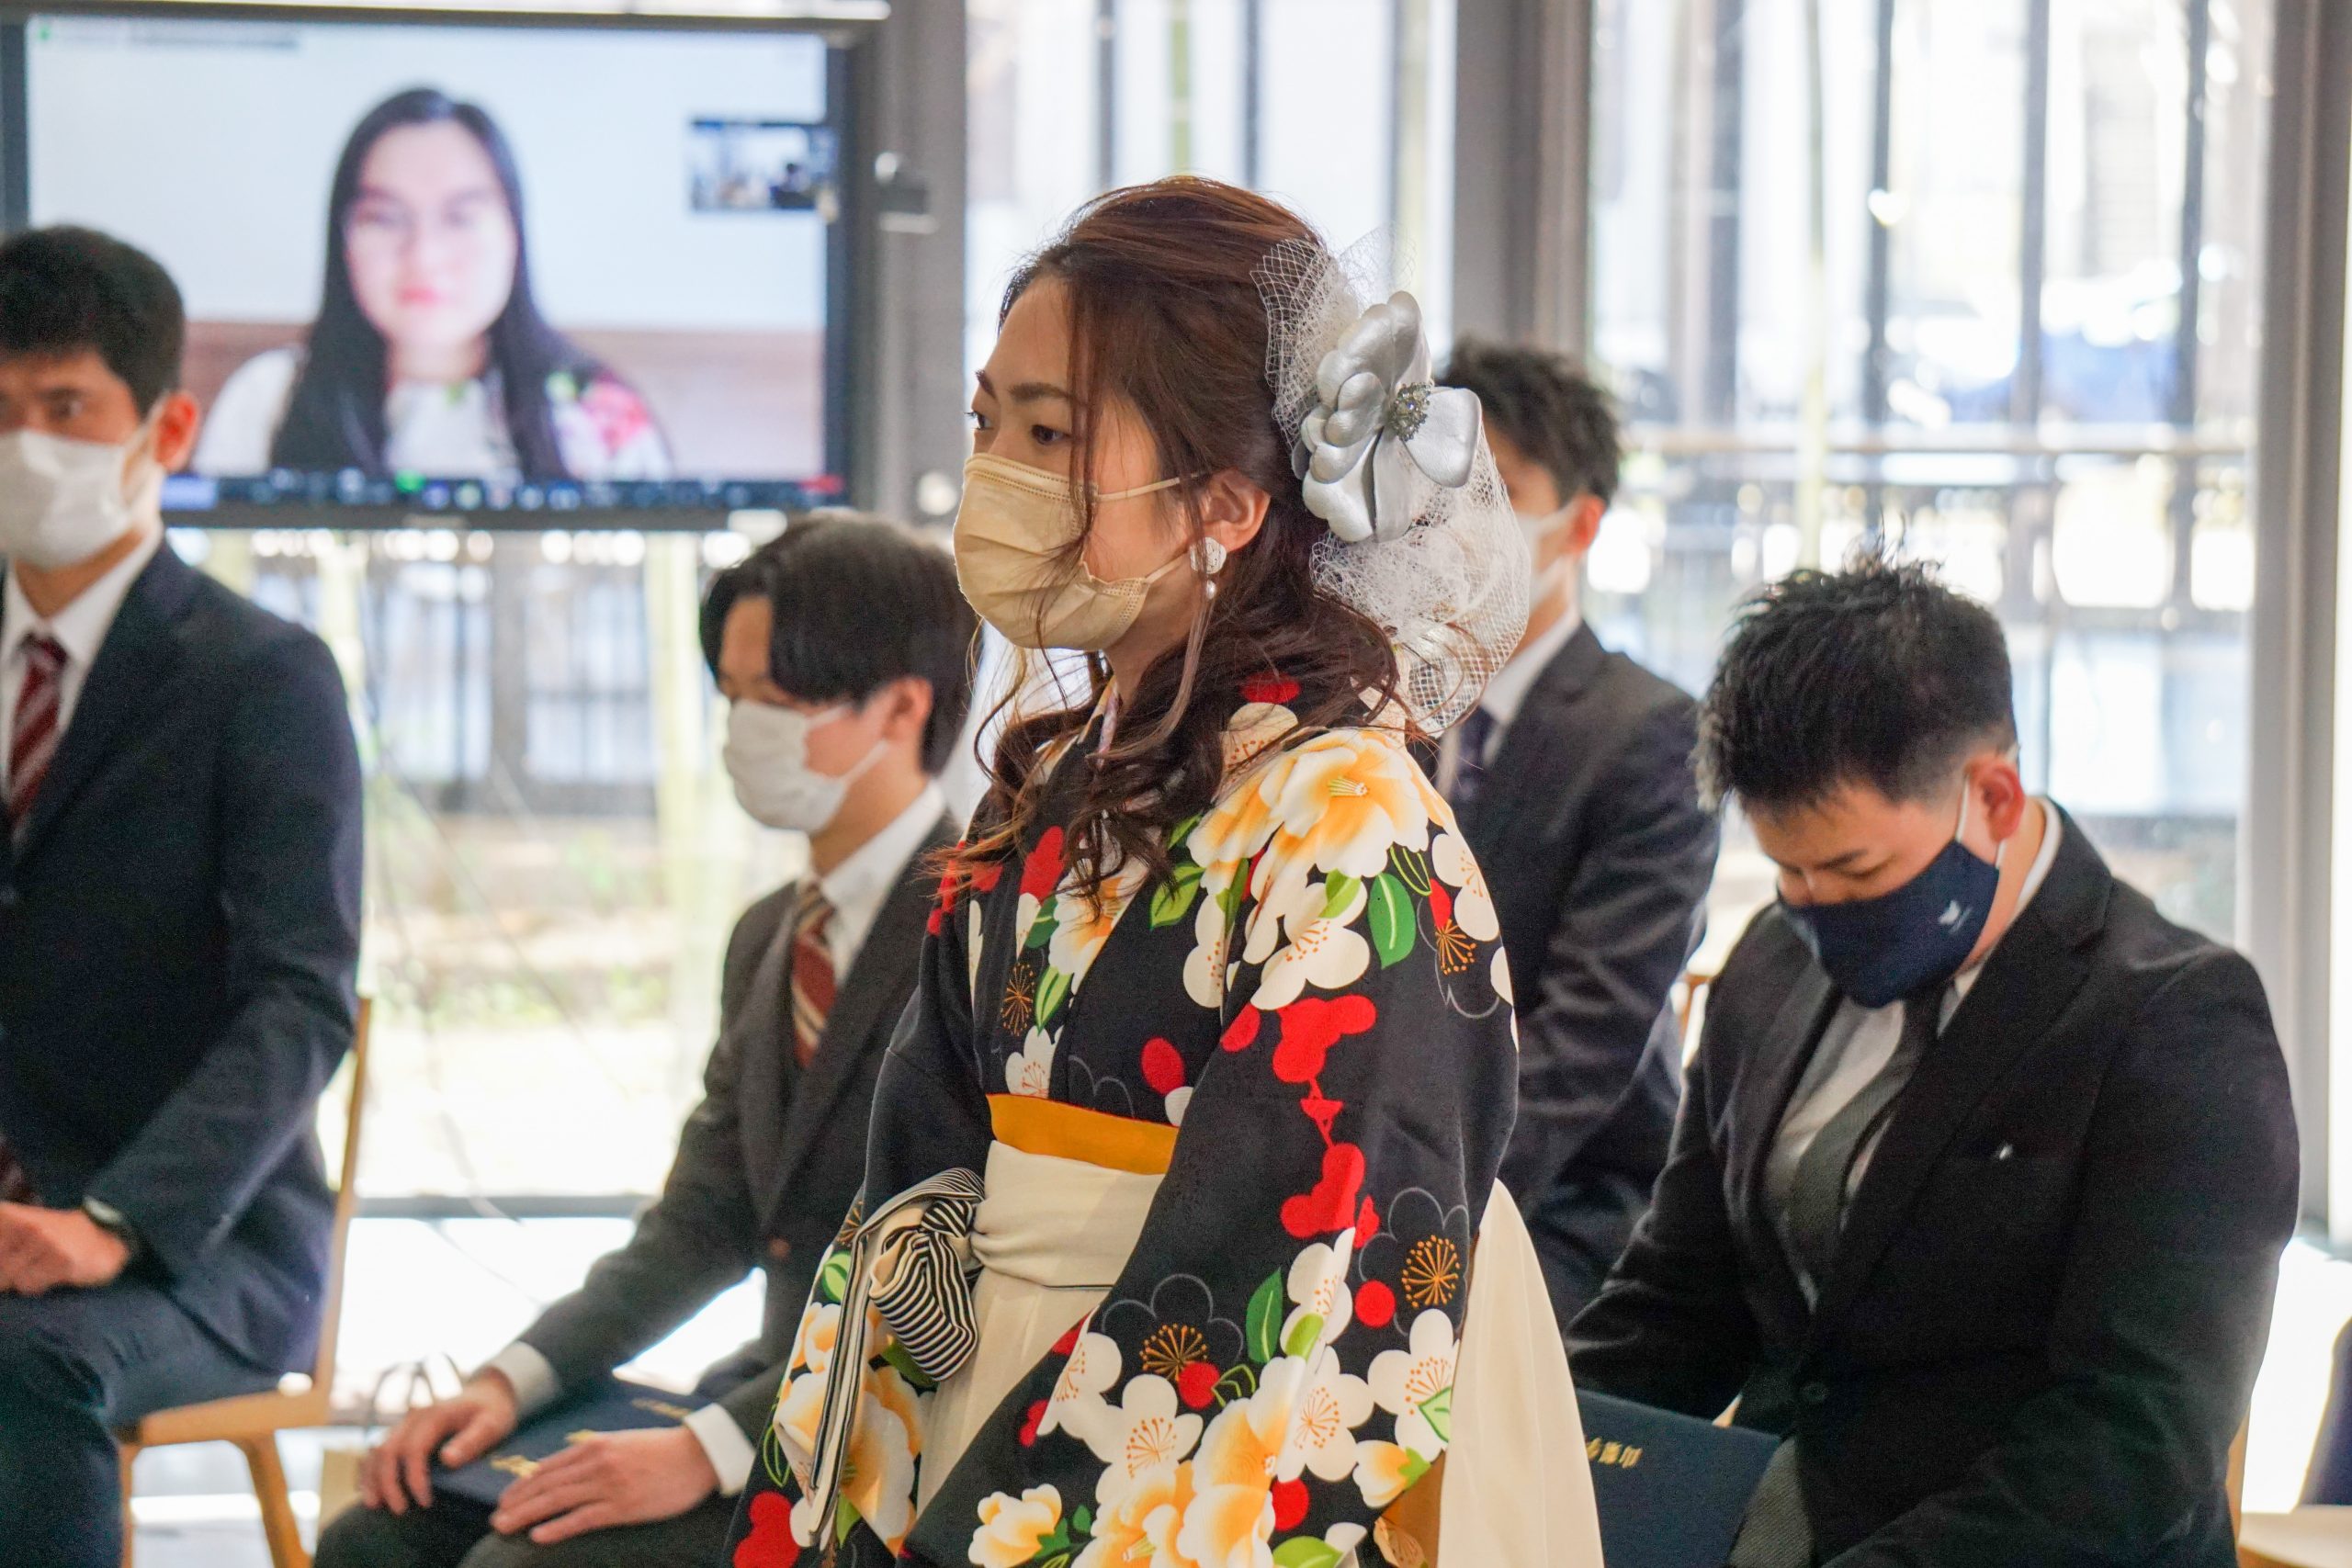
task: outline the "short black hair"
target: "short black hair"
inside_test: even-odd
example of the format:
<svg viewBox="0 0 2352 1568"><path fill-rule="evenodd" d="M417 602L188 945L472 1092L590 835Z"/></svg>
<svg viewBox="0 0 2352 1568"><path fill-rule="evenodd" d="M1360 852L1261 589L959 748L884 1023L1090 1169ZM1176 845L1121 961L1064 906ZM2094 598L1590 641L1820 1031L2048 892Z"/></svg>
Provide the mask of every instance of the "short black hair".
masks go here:
<svg viewBox="0 0 2352 1568"><path fill-rule="evenodd" d="M712 581L700 611L700 636L706 660L716 676L727 615L744 593L761 593L775 608L769 673L785 692L809 702L865 701L890 682L910 677L925 680L932 689L932 709L921 747L922 765L933 776L944 771L971 706L976 618L960 592L949 553L901 525L872 517L839 515L803 519Z"/></svg>
<svg viewBox="0 0 2352 1568"><path fill-rule="evenodd" d="M95 349L111 372L126 384L142 414L180 386L187 337L185 309L180 292L164 268L148 254L119 240L89 229L62 226L27 231L0 243L0 355L60 357Z"/></svg>
<svg viewBox="0 0 2352 1568"><path fill-rule="evenodd" d="M1740 610L1702 710L1698 761L1702 788L1712 803L1735 795L1746 806L1779 811L1817 805L1849 784L1870 784L1892 801L1927 801L1949 787L1960 764L1976 750L2016 744L2010 665L2002 627L1989 609L1940 583L1932 566L1864 558L1838 572L1799 571L1765 589Z"/></svg>
<svg viewBox="0 0 2352 1568"><path fill-rule="evenodd" d="M1440 379L1442 384L1467 389L1479 398L1487 424L1552 475L1564 503L1586 493L1609 505L1617 491L1622 457L1618 419L1611 396L1565 356L1535 349L1466 339L1458 342Z"/></svg>

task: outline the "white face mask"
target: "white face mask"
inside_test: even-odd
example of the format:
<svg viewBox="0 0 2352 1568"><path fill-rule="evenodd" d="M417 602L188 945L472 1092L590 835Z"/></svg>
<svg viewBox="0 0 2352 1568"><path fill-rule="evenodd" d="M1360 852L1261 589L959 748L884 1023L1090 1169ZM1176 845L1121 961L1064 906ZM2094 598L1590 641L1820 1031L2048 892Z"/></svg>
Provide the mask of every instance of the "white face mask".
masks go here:
<svg viewBox="0 0 2352 1568"><path fill-rule="evenodd" d="M740 804L749 816L771 828L813 833L826 828L837 815L851 785L882 757L886 743L878 739L864 758L845 773L838 776L817 773L808 764L807 741L810 730L852 710L845 703L813 715L747 699L731 703L723 758Z"/></svg>
<svg viewBox="0 0 2352 1568"><path fill-rule="evenodd" d="M27 429L0 435L0 554L44 571L74 566L103 551L142 518L158 514L163 471L151 457L137 456L149 434L144 424L127 443L110 444L76 440Z"/></svg>
<svg viewBox="0 0 2352 1568"><path fill-rule="evenodd" d="M1537 514L1520 512L1515 514L1530 551L1534 551L1549 541L1568 518L1575 506L1572 502L1546 513Z"/></svg>
<svg viewBox="0 0 2352 1568"><path fill-rule="evenodd" d="M1540 514L1515 513L1532 558L1539 554L1566 525L1576 506L1573 502L1552 512ZM1566 554L1555 555L1537 574L1531 587L1531 601L1540 600L1558 591L1565 581L1570 578L1575 562Z"/></svg>

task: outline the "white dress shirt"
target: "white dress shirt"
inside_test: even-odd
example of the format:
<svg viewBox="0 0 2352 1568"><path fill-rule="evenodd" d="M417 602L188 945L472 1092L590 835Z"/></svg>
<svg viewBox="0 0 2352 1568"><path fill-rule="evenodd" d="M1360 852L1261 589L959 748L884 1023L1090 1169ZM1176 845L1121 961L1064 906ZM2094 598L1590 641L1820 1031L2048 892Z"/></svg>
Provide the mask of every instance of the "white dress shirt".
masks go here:
<svg viewBox="0 0 2352 1568"><path fill-rule="evenodd" d="M837 975L845 977L895 886L945 809L944 796L936 784L929 784L903 812L816 882L835 913L828 927L827 944ZM713 1404L695 1412L683 1423L697 1438L719 1481L721 1495L736 1495L746 1488L757 1454L724 1405ZM502 1372L514 1390L519 1419L526 1419L556 1400L562 1391L553 1367L538 1350L518 1339L491 1359L483 1370ZM775 940L780 946L792 941L792 921L781 925Z"/></svg>
<svg viewBox="0 0 2352 1568"><path fill-rule="evenodd" d="M13 736L17 705L27 671L26 642L28 637L48 636L66 651L60 677L58 728L61 746L93 665L132 585L164 542L161 528L153 528L138 547L51 618L40 617L27 599L13 570L7 572L5 590L0 590L0 793L7 787L8 741Z"/></svg>
<svg viewBox="0 0 2352 1568"><path fill-rule="evenodd" d="M1884 1070L1901 1044L1905 1005L1899 1001L1873 1010L1848 999L1839 1004L1793 1093L1765 1167L1766 1191L1776 1225L1782 1228L1797 1168L1816 1136L1849 1102ZM2046 802L2036 802L2043 821L2042 843L2020 889L2013 919L2030 904L2045 881L2058 852L2062 832L2060 814ZM1946 994L1938 1026L1940 1032L1976 982L1998 943L1982 960L1955 975ZM1849 1196L1865 1173L1879 1138L1875 1134L1858 1149L1847 1179Z"/></svg>
<svg viewBox="0 0 2352 1568"><path fill-rule="evenodd" d="M830 872L817 877L818 886L835 911L827 931L827 945L837 976L845 979L885 902L928 835L946 813L946 801L939 784L928 784L906 809ZM788 931L781 939L789 942Z"/></svg>

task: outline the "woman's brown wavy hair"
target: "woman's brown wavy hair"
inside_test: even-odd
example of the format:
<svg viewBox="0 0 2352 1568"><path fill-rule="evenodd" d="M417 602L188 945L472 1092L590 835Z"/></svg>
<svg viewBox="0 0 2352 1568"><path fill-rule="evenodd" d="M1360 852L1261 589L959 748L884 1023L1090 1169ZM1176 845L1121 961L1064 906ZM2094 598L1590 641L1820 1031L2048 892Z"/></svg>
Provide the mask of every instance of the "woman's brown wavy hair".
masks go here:
<svg viewBox="0 0 2352 1568"><path fill-rule="evenodd" d="M1259 195L1209 179L1177 177L1106 193L1081 209L1061 234L1022 266L1006 290L1000 322L1029 288L1051 278L1068 299L1077 408L1071 492L1091 534L1093 522L1086 485L1102 407L1124 403L1153 437L1160 476L1244 475L1272 499L1259 536L1232 556L1188 639L1152 662L1125 703L1113 744L1091 752L1076 809L1067 823L1065 855L1083 888L1095 892L1124 864L1142 863L1155 877L1169 870L1170 830L1210 807L1225 776L1224 734L1235 710L1271 683L1299 717L1298 738L1364 721L1388 705L1398 683L1393 650L1376 624L1316 586L1312 555L1327 526L1306 508L1268 378L1268 317L1254 274L1280 244L1317 237L1296 214ZM1110 676L1102 659L1091 657L1088 701L1035 714L1017 711L1022 694L1039 688L1026 653L998 712L1007 714L978 819L985 830L953 856L954 879L1012 858L1039 816L1046 773L1039 761L1085 728ZM1170 491L1188 543L1203 535L1193 485ZM1078 571L1084 536L1069 549L1069 570Z"/></svg>

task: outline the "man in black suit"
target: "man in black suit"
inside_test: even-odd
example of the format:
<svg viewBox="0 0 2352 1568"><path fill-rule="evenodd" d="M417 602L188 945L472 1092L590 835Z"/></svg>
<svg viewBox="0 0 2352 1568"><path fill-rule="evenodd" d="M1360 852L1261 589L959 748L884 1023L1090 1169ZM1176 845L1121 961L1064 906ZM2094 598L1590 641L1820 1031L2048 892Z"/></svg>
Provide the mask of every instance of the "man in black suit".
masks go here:
<svg viewBox="0 0 2352 1568"><path fill-rule="evenodd" d="M970 705L969 650L975 627L945 552L888 523L840 520L803 523L714 581L702 610L704 650L730 708L726 760L741 804L763 823L808 834L810 875L754 903L738 921L723 968L720 1035L664 1188L624 1247L596 1263L581 1289L550 1307L451 1399L409 1415L366 1462L362 1499L322 1534L321 1568L560 1568L716 1561L765 1431L816 1269L846 1214L864 1174L868 1115L878 1066L913 983L937 881L927 857L955 840L936 783ZM582 1442L510 1489L494 1513L431 1494L430 1463L466 1464L486 1453L531 1415L608 1373L667 1335L756 1266L766 1272L766 1303L761 1337L703 1374L699 1392L715 1402L676 1430L616 1434Z"/></svg>
<svg viewBox="0 0 2352 1568"><path fill-rule="evenodd" d="M1737 1567L2123 1563L2223 1568L2234 1562L2224 1472L2265 1341L2280 1252L2296 1217L2297 1147L2285 1067L2256 975L2241 956L2165 920L2146 897L2115 880L2080 827L2020 784L2004 635L1992 615L1915 567L1871 566L1784 580L1742 615L1704 706L1701 773L1712 792L1737 796L1780 874L1781 903L1755 919L1715 986L1665 1176L1630 1250L1570 1335L1581 1385L1706 1417L1738 1399L1737 1421L1783 1437L1731 1559Z"/></svg>
<svg viewBox="0 0 2352 1568"><path fill-rule="evenodd" d="M1590 1299L1628 1241L1664 1163L1682 1083L1681 1039L1668 997L1696 942L1718 847L1715 816L1701 805L1692 767L1696 706L1685 693L1600 643L1580 615L1581 570L1618 483L1620 435L1608 395L1555 355L1468 342L1458 346L1444 378L1480 396L1489 445L1527 536L1535 578L1528 628L1514 659L1488 682L1480 705L1445 738L1436 772L1468 844L1488 874L1516 994L1520 1037L1519 1113L1500 1174L1524 1212L1562 1325Z"/></svg>
<svg viewBox="0 0 2352 1568"><path fill-rule="evenodd" d="M316 1100L353 1038L361 871L360 783L342 681L325 645L190 570L164 542L159 502L163 475L188 456L199 416L178 383L186 328L178 292L159 265L129 246L87 231L51 228L0 243L0 551L8 560L0 623L0 768L7 829L0 838L0 1536L7 1562L42 1568L111 1568L120 1561L122 1497L113 1429L155 1409L264 1389L311 1362L319 1331L332 1208L311 1128Z"/></svg>

